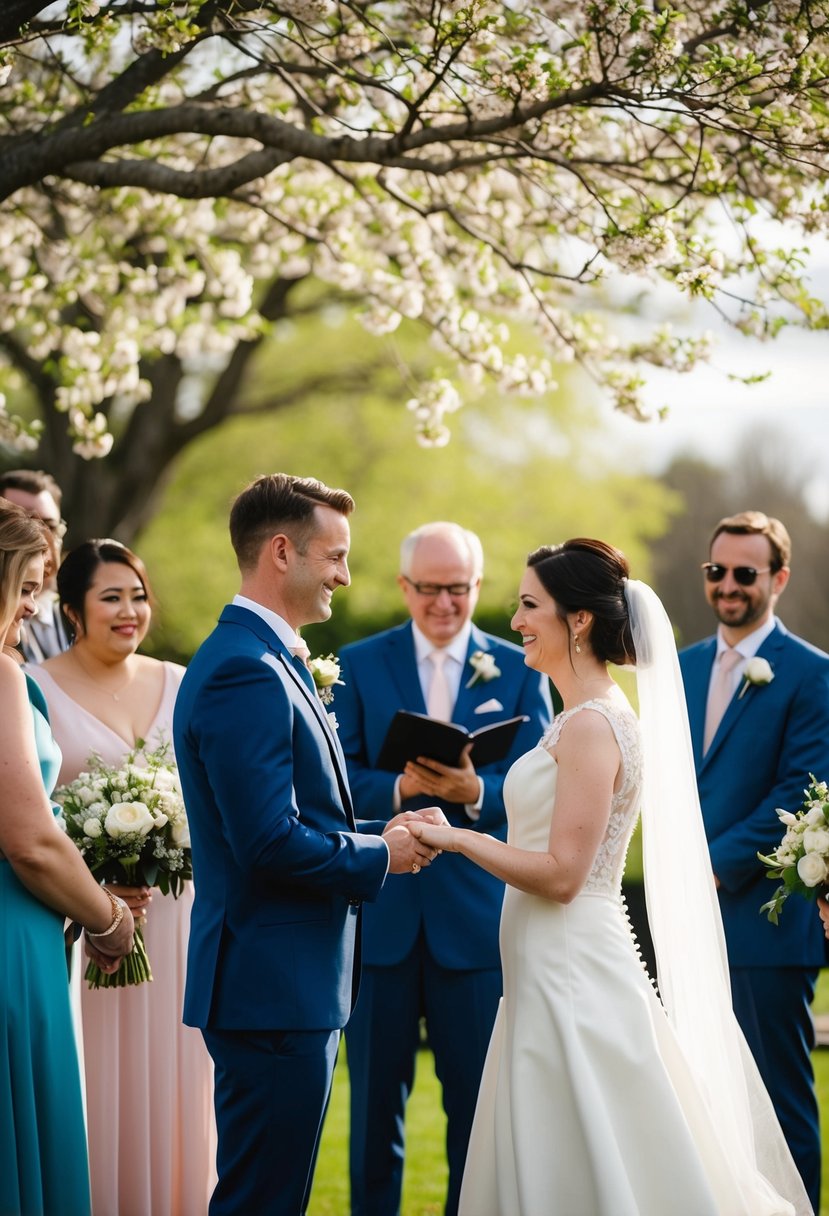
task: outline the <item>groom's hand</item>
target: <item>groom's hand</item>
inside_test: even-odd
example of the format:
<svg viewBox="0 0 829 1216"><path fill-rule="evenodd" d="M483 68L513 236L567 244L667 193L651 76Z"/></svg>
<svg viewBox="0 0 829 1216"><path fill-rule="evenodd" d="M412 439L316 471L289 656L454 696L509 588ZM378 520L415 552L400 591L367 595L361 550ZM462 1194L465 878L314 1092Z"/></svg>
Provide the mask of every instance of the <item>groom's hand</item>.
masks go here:
<svg viewBox="0 0 829 1216"><path fill-rule="evenodd" d="M406 825L408 821L426 818L422 813L412 812L404 812L394 817L389 823L383 833L383 838L388 845L390 857L389 872L394 874L417 873L424 867L429 865L437 854L437 850L415 838ZM428 811L443 815L439 808L427 808Z"/></svg>

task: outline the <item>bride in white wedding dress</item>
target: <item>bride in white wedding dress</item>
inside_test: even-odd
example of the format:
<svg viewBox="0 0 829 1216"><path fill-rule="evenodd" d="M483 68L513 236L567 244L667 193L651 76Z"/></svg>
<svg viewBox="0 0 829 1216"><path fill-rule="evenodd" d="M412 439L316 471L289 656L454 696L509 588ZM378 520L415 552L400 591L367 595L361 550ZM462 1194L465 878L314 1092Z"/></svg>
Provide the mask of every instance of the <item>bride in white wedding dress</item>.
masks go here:
<svg viewBox="0 0 829 1216"><path fill-rule="evenodd" d="M600 541L578 539L531 554L512 625L522 636L526 664L551 676L565 707L534 750L521 757L508 773L504 791L509 823L508 843L466 829L420 825L411 830L437 848L461 853L508 883L500 926L504 992L484 1069L462 1187L459 1216L803 1216L812 1210L731 1009L722 932L696 793L682 689L670 625L655 594L630 579L624 555ZM625 853L642 807L648 908L658 957L658 997L637 954L620 893ZM637 662L641 726L606 666Z"/></svg>

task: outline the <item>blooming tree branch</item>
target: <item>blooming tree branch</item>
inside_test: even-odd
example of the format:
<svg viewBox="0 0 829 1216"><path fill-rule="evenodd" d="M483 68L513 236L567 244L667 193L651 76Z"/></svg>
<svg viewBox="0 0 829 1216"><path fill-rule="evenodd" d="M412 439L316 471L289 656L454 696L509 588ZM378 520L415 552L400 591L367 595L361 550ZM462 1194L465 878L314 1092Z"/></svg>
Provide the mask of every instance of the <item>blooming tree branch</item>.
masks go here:
<svg viewBox="0 0 829 1216"><path fill-rule="evenodd" d="M183 384L208 364L217 371L262 339L270 320L260 307L273 285L312 278L361 304L363 324L374 333L392 333L405 318L423 325L437 351L435 369L410 402L422 443L447 442L447 418L463 401L463 383L491 376L506 391L538 393L552 386L555 364L577 361L632 418L646 417L643 388L648 365L687 373L711 352L707 334L678 334L665 324L627 341L607 329L600 314L626 283L667 283L750 335L772 338L784 325L827 327L827 311L803 279L803 243L829 229L829 1L686 0L675 8L622 0L557 0L508 6L486 0L334 3L329 0L163 0L67 0L62 10L15 0L0 20L0 194L0 390L13 400L15 376L47 368L38 400L61 413L67 445L83 458L117 451L125 439L113 421L148 409L163 366ZM509 325L518 320L534 324L544 349L541 358L514 352ZM0 438L44 443L9 407L0 413ZM171 451L185 434L173 395L165 428Z"/></svg>

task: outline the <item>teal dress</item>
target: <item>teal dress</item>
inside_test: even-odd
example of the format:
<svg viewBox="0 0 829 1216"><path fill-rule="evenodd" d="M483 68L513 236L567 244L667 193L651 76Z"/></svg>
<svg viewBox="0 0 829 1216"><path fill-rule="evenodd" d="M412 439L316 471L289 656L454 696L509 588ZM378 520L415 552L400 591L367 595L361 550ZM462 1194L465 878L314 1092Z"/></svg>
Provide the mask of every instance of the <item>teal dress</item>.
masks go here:
<svg viewBox="0 0 829 1216"><path fill-rule="evenodd" d="M20 883L8 861L0 860L0 1216L90 1216L90 1203L86 1139L78 1062L71 1020L63 935L64 917L43 904ZM48 794L54 788L60 765L60 752L51 734L45 701L38 685L26 677L43 780Z"/></svg>

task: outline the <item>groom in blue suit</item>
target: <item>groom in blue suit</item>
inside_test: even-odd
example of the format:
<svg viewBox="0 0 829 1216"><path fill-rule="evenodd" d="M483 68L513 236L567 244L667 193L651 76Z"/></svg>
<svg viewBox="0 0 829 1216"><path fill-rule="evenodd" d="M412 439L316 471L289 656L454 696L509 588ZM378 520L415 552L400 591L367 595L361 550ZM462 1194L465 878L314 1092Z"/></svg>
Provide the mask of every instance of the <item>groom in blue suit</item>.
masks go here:
<svg viewBox="0 0 829 1216"><path fill-rule="evenodd" d="M478 537L453 523L434 523L418 529L402 542L399 582L411 619L407 624L343 648L340 657L344 687L337 692L337 713L357 814L387 820L399 810L437 802L451 822L505 838L506 827L502 788L509 764L536 743L552 718L547 680L525 667L521 648L479 631L471 621L480 586L484 558ZM363 987L346 1033L351 1092L351 1216L395 1216L399 1212L403 1171L405 1105L412 1087L421 1016L425 1016L446 1112L449 1177L446 1214L455 1214L481 1074L502 987L498 939L503 883L454 853L424 873L388 885L365 916ZM389 725L398 708L450 719L472 730L521 714L527 715L507 760L476 771L467 754L457 769L432 762L410 763L402 774L383 771L375 766Z"/></svg>
<svg viewBox="0 0 829 1216"><path fill-rule="evenodd" d="M328 618L333 591L348 584L350 495L313 480L277 474L257 479L235 500L230 517L231 538L242 575L241 590L193 659L181 685L174 716L175 750L190 824L196 894L192 913L184 1009L184 1022L200 1028L214 1062L218 1182L210 1203L210 1216L299 1216L306 1208L322 1121L331 1083L339 1035L357 996L361 905L377 897L389 873L417 871L432 860L404 826L406 817L357 829L342 753L334 727L316 692L298 628Z"/></svg>
<svg viewBox="0 0 829 1216"><path fill-rule="evenodd" d="M734 1009L759 1068L816 1213L819 1209L821 1159L817 1104L810 1055L815 1040L810 1007L819 968L824 964L824 938L815 908L796 896L788 901L776 926L759 912L774 890L756 853L769 854L780 842L784 831L775 809L798 810L811 772L820 780L829 777L829 656L789 633L774 615L775 605L789 578L791 547L788 533L779 521L751 510L719 521L712 537L709 562L704 563L706 597L719 620L718 634L680 652L701 803L728 949Z"/></svg>

